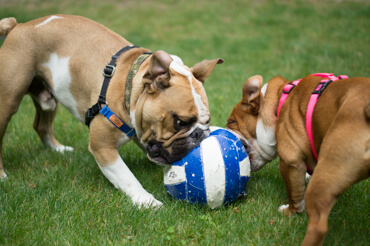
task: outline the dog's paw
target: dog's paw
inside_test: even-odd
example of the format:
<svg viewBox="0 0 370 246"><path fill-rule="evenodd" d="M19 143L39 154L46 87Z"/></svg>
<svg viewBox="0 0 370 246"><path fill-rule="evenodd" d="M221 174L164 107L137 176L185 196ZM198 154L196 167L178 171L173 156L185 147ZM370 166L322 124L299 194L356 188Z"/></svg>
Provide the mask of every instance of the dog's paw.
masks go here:
<svg viewBox="0 0 370 246"><path fill-rule="evenodd" d="M278 210L280 212L287 213L285 212L289 211L289 204L284 204L286 205L281 205Z"/></svg>
<svg viewBox="0 0 370 246"><path fill-rule="evenodd" d="M8 178L7 177L6 173L2 171L1 173L0 171L0 181L4 181Z"/></svg>
<svg viewBox="0 0 370 246"><path fill-rule="evenodd" d="M287 205L281 205L278 210L280 212L287 216L291 216L293 214L291 210L289 208L289 204L285 204Z"/></svg>
<svg viewBox="0 0 370 246"><path fill-rule="evenodd" d="M285 214L285 215L289 216L296 213L302 213L304 209L305 203L305 201L303 200L295 207L292 208L288 205L290 204L282 205L279 207L278 211Z"/></svg>
<svg viewBox="0 0 370 246"><path fill-rule="evenodd" d="M74 151L74 148L73 147L61 145L61 146L54 147L56 148L54 150L58 152L63 153L66 151Z"/></svg>
<svg viewBox="0 0 370 246"><path fill-rule="evenodd" d="M140 196L133 198L132 199L135 205L140 209L151 209L156 210L162 207L163 207L163 203L155 199L153 195L149 194L148 194L144 196Z"/></svg>

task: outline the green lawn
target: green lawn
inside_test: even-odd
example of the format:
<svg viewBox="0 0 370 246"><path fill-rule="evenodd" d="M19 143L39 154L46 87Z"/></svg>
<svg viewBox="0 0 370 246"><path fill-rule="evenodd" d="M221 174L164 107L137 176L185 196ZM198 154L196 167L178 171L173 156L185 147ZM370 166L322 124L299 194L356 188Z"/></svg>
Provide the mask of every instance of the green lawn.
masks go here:
<svg viewBox="0 0 370 246"><path fill-rule="evenodd" d="M278 207L287 202L287 197L276 159L258 173L253 173L246 189L247 195L229 206L214 210L175 201L168 196L163 184L163 170L149 161L139 148L132 143L120 148L121 155L143 186L165 205L159 211L137 210L124 195L114 188L102 174L87 149L88 141L88 129L72 117L64 108L60 107L54 126L55 133L60 142L75 148L75 152L61 154L44 149L32 127L34 109L31 99L27 96L23 101L18 113L12 119L4 139L3 158L9 179L0 183L0 245L119 245L123 244L146 245L299 245L305 234L307 219L306 213L287 217L277 212ZM189 67L204 59L223 58L226 63L218 66L205 83L212 117L211 125L223 126L234 105L240 100L242 83L250 76L260 74L268 81L273 75L281 75L291 80L300 78L311 73L324 72L354 76L370 76L370 1L322 1L318 0L300 1L287 0L281 1L264 0L258 1L200 0L176 1L172 0L154 1L135 0L87 1L0 0L0 18L14 16L20 22L57 13L83 15L103 24L135 44L155 51L161 49L180 56ZM340 199L329 216L329 231L324 245L370 245L370 181L366 180L350 188Z"/></svg>

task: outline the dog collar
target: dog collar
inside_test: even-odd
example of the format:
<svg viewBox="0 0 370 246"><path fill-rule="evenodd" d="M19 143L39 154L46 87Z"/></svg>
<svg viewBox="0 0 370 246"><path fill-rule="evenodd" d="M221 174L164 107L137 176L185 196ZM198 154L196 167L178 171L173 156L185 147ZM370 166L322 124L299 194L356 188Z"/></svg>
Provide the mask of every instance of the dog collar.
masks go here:
<svg viewBox="0 0 370 246"><path fill-rule="evenodd" d="M141 55L135 60L130 69L127 78L125 92L125 107L128 114L130 114L130 102L132 89L132 85L133 79L137 73L141 65L152 53L145 53Z"/></svg>

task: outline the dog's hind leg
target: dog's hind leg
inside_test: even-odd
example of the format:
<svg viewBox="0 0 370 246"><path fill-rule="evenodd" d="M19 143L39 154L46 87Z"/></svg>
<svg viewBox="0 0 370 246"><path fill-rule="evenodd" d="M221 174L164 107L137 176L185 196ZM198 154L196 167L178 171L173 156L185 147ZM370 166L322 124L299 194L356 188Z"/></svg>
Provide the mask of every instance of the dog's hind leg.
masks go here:
<svg viewBox="0 0 370 246"><path fill-rule="evenodd" d="M71 151L74 149L71 147L62 145L56 140L54 136L52 124L56 115L58 104L56 100L41 78L35 77L28 91L32 98L33 102L35 106L36 112L33 124L33 128L34 128L45 147L61 152L67 151Z"/></svg>
<svg viewBox="0 0 370 246"><path fill-rule="evenodd" d="M324 242L325 236L328 230L328 218L331 211L341 194L352 185L361 180L366 179L369 175L370 165L370 161L363 158L365 149L366 147L352 146L352 150L350 153L344 150L334 151L328 148L325 152L321 151L318 163L315 169L310 182L308 185L305 197L306 212L309 220L306 234L302 245L322 245ZM355 141L353 142L349 141L348 144L341 142L340 146L345 145L344 149L350 149L351 145L355 145ZM365 142L359 141L363 144Z"/></svg>
<svg viewBox="0 0 370 246"><path fill-rule="evenodd" d="M289 205L283 205L279 207L279 211L284 213L288 215L296 213L300 213L304 210L305 178L305 172L306 172L304 164L299 162L297 157L294 161L287 162L284 158L280 158L280 166L281 174L285 183L289 201Z"/></svg>
<svg viewBox="0 0 370 246"><path fill-rule="evenodd" d="M34 72L34 68L32 59L26 59L21 55L25 55L24 53L16 51L16 52L6 44L7 39L0 50L0 97L1 101L0 106L0 178L7 178L4 169L2 157L2 152L3 138L12 116L16 113L23 98L27 91L29 84L31 83Z"/></svg>
<svg viewBox="0 0 370 246"><path fill-rule="evenodd" d="M11 102L13 108L8 108L9 106L9 102L4 102L4 99L9 98L4 94L3 90L0 90L0 98L2 99L2 103L0 105L0 156L0 179L6 178L7 176L4 169L2 157L2 152L3 138L5 134L8 124L9 123L12 116L17 110L21 101L21 99L17 100Z"/></svg>

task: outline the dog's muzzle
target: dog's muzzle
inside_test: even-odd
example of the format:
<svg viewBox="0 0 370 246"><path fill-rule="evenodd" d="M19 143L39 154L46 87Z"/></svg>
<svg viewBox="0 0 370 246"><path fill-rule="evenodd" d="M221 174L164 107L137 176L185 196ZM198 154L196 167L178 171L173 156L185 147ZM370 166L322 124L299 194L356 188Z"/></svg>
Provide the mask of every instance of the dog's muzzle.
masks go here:
<svg viewBox="0 0 370 246"><path fill-rule="evenodd" d="M149 159L158 164L171 164L176 161L180 160L188 154L189 152L200 144L202 140L206 138L207 136L206 132L199 128L197 128L187 137L178 139L173 142L170 147L166 148L163 147L163 143L153 140L149 142L146 148Z"/></svg>

